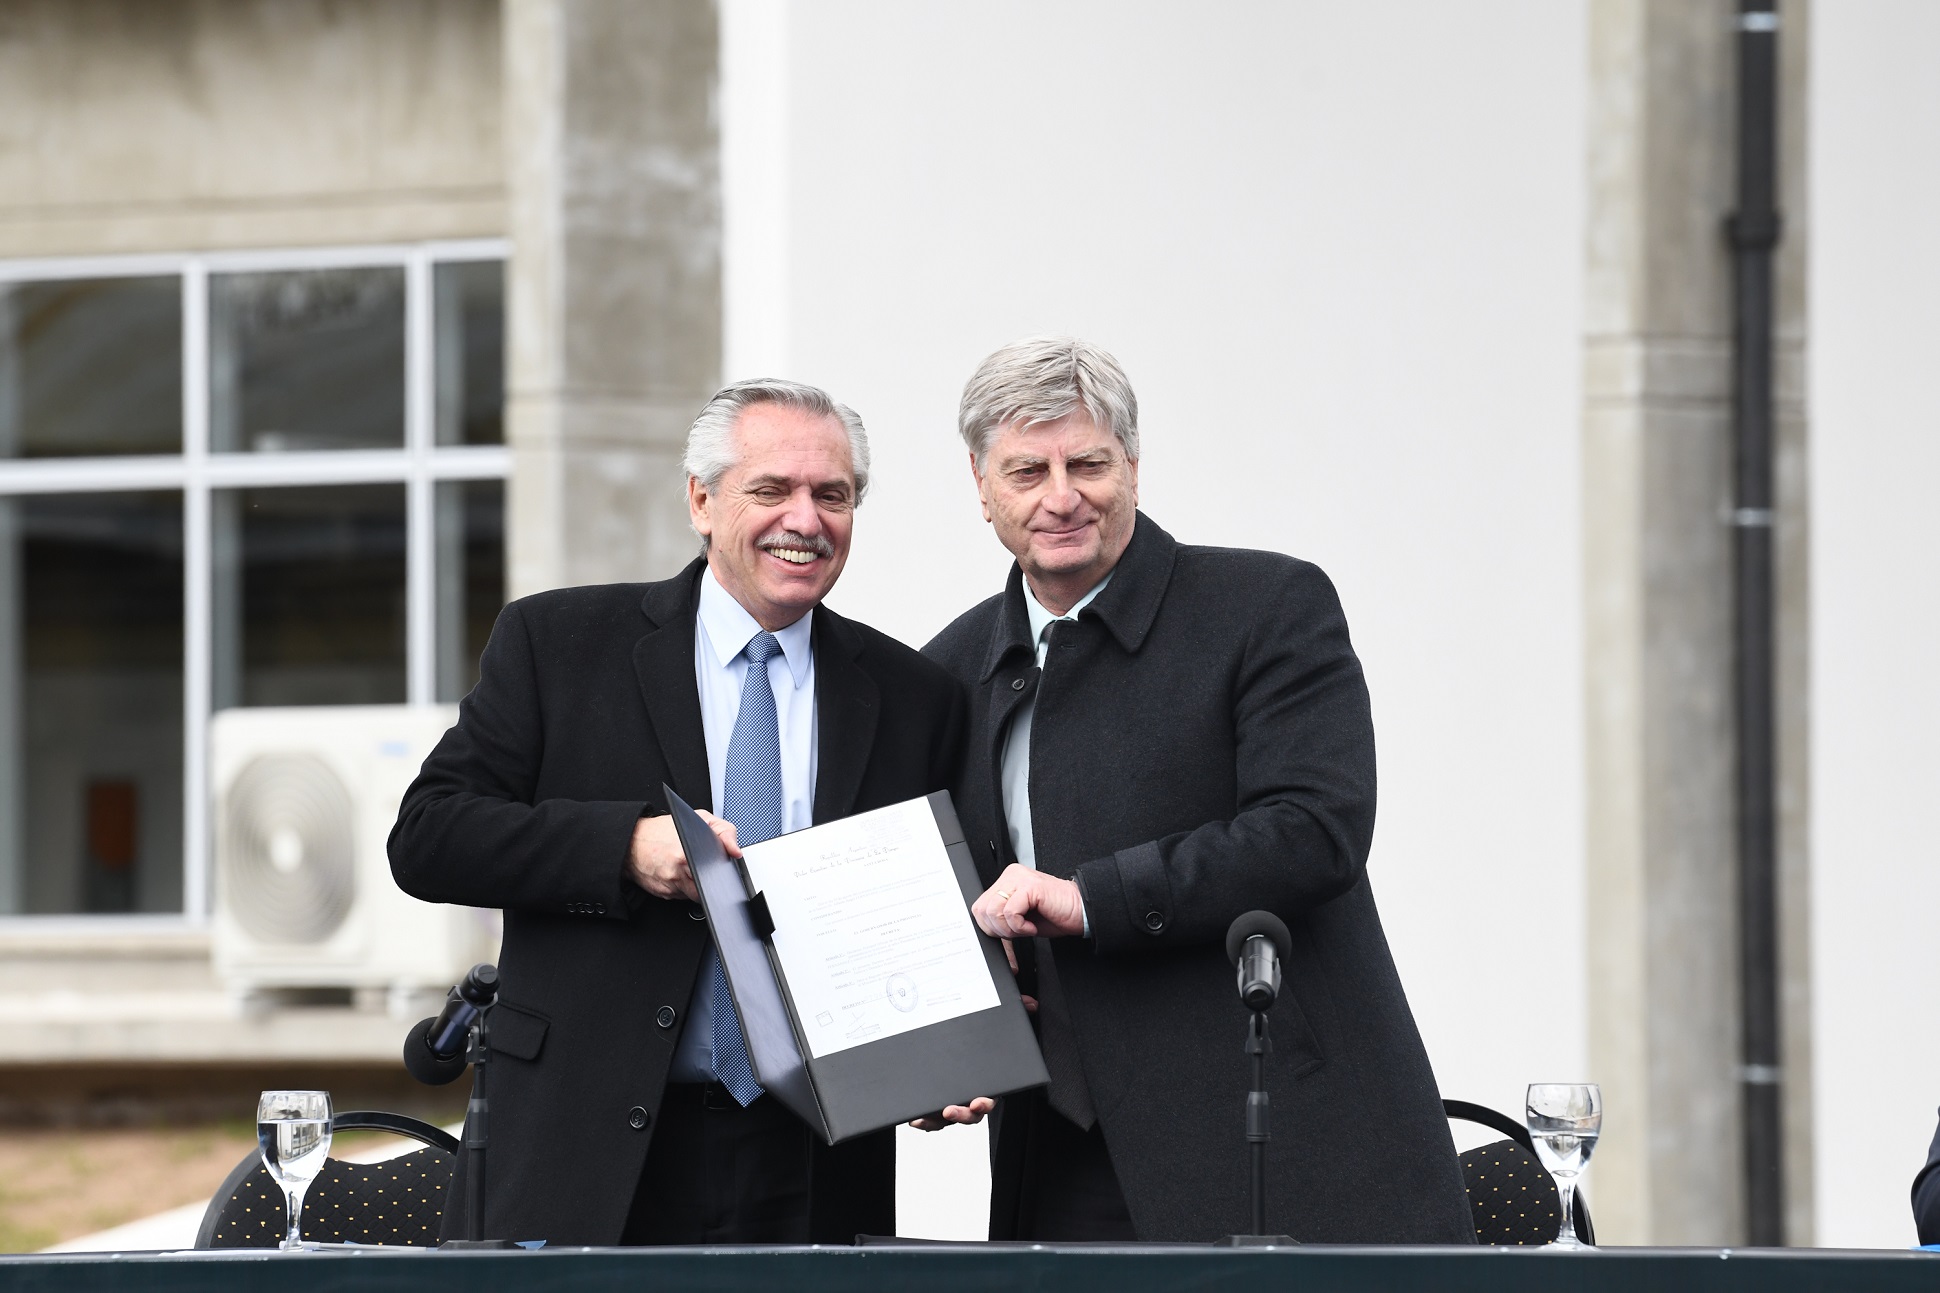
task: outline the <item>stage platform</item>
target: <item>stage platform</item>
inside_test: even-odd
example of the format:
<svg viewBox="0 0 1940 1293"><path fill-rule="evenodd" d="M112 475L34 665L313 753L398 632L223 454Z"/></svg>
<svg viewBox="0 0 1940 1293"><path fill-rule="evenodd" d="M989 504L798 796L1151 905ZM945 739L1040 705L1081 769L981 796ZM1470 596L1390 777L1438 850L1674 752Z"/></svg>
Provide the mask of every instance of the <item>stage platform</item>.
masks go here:
<svg viewBox="0 0 1940 1293"><path fill-rule="evenodd" d="M1610 1248L1578 1253L1531 1249L1305 1247L1262 1251L1162 1245L1050 1246L968 1244L848 1248L586 1249L443 1253L427 1250L367 1249L286 1255L267 1250L0 1257L0 1293L76 1293L83 1290L202 1291L261 1290L265 1293L481 1293L485 1291L727 1293L785 1290L789 1293L975 1293L1020 1290L1036 1293L1205 1293L1276 1288L1311 1293L1415 1293L1426 1290L1490 1293L1651 1290L1655 1293L1760 1293L1836 1289L1844 1293L1940 1289L1940 1253L1888 1251Z"/></svg>

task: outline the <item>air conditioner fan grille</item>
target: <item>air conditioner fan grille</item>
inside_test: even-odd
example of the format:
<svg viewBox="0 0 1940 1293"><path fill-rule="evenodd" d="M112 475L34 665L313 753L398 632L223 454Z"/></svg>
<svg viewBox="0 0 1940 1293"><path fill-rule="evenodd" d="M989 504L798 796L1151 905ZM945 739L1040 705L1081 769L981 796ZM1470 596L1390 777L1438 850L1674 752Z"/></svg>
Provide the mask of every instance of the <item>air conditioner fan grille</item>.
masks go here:
<svg viewBox="0 0 1940 1293"><path fill-rule="evenodd" d="M356 896L352 800L342 781L323 760L309 754L271 754L255 757L231 783L224 808L221 881L229 908L246 933L265 943L308 944L324 941L342 925Z"/></svg>

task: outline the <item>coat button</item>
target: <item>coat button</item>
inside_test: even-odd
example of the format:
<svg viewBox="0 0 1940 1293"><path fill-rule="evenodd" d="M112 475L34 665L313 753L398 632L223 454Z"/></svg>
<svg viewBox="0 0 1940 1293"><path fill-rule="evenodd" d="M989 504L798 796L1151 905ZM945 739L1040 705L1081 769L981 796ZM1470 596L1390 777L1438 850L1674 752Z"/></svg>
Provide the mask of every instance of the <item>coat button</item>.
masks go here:
<svg viewBox="0 0 1940 1293"><path fill-rule="evenodd" d="M647 1110L641 1106L634 1106L627 1112L627 1123L633 1130L641 1130L646 1128L650 1121L650 1116Z"/></svg>
<svg viewBox="0 0 1940 1293"><path fill-rule="evenodd" d="M1154 910L1146 913L1144 920L1144 926L1150 932L1156 934L1164 930L1166 923L1164 915L1158 911Z"/></svg>
<svg viewBox="0 0 1940 1293"><path fill-rule="evenodd" d="M1014 679L1011 685L1014 691L1021 691L1025 689L1026 681L1022 676Z"/></svg>
<svg viewBox="0 0 1940 1293"><path fill-rule="evenodd" d="M696 921L705 921L707 918L704 908L697 904L691 904L687 914L689 918Z"/></svg>
<svg viewBox="0 0 1940 1293"><path fill-rule="evenodd" d="M677 1013L673 1007L663 1005L656 1013L656 1022L661 1029L670 1029L676 1021Z"/></svg>

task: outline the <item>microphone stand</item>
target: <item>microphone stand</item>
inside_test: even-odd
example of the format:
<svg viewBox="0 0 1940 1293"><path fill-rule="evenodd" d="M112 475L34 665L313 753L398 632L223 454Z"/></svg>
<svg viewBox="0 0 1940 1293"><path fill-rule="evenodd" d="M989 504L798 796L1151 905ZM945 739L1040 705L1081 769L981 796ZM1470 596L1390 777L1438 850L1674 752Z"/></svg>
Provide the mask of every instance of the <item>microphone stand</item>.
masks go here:
<svg viewBox="0 0 1940 1293"><path fill-rule="evenodd" d="M1267 1234L1266 1151L1270 1138L1270 1098L1266 1081L1266 1057L1271 1051L1268 1013L1282 988L1280 966L1289 953L1291 937L1284 923L1267 911L1254 911L1237 918L1229 929L1226 942L1227 956L1237 969L1240 999L1250 1013L1245 1052L1250 1058L1251 1082L1245 1108L1245 1134L1250 1158L1250 1233L1230 1235L1220 1242L1229 1247L1270 1247L1295 1246L1297 1241L1286 1235Z"/></svg>
<svg viewBox="0 0 1940 1293"><path fill-rule="evenodd" d="M1251 1233L1227 1236L1221 1243L1230 1247L1270 1247L1297 1246L1298 1241L1289 1236L1266 1234L1266 1147L1271 1138L1269 1125L1270 1099L1266 1084L1265 1060L1271 1049L1268 1016L1263 1010L1252 1010L1250 1016L1245 1052L1251 1057L1251 1087L1246 1102L1245 1133L1250 1155L1250 1187Z"/></svg>
<svg viewBox="0 0 1940 1293"><path fill-rule="evenodd" d="M471 1032L469 1061L472 1067L473 1081L465 1129L465 1144L467 1155L466 1207L467 1211L466 1239L475 1242L484 1240L484 1216L485 1182L489 1136L489 1106L487 1096L488 1063L490 1058L489 1035L489 1010L481 1011Z"/></svg>
<svg viewBox="0 0 1940 1293"><path fill-rule="evenodd" d="M491 1055L489 1036L490 1004L481 1008L469 1031L467 1057L472 1070L472 1087L465 1124L466 1179L465 1184L465 1238L445 1241L438 1246L442 1249L509 1249L516 1246L512 1240L489 1240L484 1237L487 1159L489 1136L488 1072Z"/></svg>
<svg viewBox="0 0 1940 1293"><path fill-rule="evenodd" d="M1246 1133L1251 1159L1251 1238L1266 1234L1266 1147L1270 1137L1269 1121L1270 1100L1265 1081L1265 1058L1271 1049L1268 1018L1264 1012L1255 1010L1251 1014L1246 1051L1251 1057L1252 1084L1246 1107Z"/></svg>

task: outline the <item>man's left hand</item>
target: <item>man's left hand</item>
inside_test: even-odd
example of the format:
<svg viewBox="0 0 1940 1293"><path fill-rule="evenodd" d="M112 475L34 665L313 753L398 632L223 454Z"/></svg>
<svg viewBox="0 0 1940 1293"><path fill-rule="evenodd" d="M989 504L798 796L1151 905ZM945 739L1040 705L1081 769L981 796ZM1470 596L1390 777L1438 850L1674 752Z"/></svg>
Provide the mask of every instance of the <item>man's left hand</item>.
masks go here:
<svg viewBox="0 0 1940 1293"><path fill-rule="evenodd" d="M971 911L977 925L987 934L998 938L1075 936L1084 933L1084 913L1081 893L1075 882L1058 878L1014 863L1005 869L998 881L974 902Z"/></svg>

